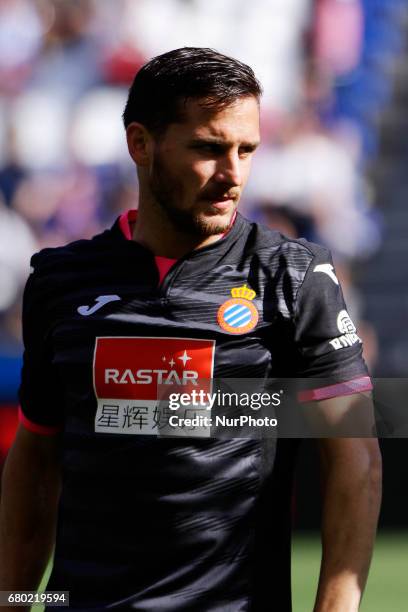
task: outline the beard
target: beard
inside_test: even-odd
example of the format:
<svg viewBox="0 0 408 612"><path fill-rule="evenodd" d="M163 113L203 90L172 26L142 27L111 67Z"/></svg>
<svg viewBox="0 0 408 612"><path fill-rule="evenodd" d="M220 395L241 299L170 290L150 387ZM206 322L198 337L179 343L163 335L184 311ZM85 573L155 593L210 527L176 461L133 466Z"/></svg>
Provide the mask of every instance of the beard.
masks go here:
<svg viewBox="0 0 408 612"><path fill-rule="evenodd" d="M229 216L223 221L211 219L211 215L205 216L202 211L194 209L184 210L179 208L179 203L183 201L184 192L183 181L172 174L166 167L160 154L156 153L154 157L151 177L150 178L150 190L160 208L164 213L176 231L180 231L184 233L202 238L224 233L230 228L231 220L236 208L238 201L236 200L233 210Z"/></svg>

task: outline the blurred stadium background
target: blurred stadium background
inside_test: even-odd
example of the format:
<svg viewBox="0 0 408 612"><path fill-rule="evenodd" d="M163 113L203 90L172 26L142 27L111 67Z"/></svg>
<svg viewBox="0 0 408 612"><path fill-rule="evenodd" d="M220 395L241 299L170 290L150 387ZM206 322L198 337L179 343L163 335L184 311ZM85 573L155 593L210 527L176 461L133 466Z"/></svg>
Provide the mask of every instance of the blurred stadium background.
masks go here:
<svg viewBox="0 0 408 612"><path fill-rule="evenodd" d="M14 435L22 348L20 324L22 291L33 251L94 234L111 223L119 212L136 204L137 180L126 151L121 115L130 79L141 64L152 56L179 46L211 46L253 66L265 89L262 111L263 144L257 154L242 209L247 216L278 228L289 236L303 236L331 247L353 319L357 320L365 343L365 356L373 374L384 377L406 377L408 349L408 211L405 204L408 193L408 0L143 0L0 0L0 467ZM406 441L394 439L382 441L385 469L385 488L379 540L363 611L407 611L408 517ZM319 520L319 487L313 448L308 442L302 452L296 495L294 578L295 612L310 611L319 552L316 530Z"/></svg>

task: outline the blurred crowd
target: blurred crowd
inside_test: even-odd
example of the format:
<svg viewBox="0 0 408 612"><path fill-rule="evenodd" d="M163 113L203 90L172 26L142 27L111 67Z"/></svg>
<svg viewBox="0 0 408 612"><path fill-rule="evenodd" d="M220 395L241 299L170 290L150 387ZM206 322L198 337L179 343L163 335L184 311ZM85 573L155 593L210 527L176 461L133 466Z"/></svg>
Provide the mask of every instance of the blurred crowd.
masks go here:
<svg viewBox="0 0 408 612"><path fill-rule="evenodd" d="M11 375L6 374L6 361L21 356L20 314L22 290L28 273L31 254L43 247L60 245L81 237L89 237L109 225L120 212L137 204L137 179L126 149L121 116L129 85L136 70L152 56L179 46L210 46L252 65L265 90L262 113L262 145L254 160L253 173L241 208L247 216L275 227L291 237L303 236L331 247L354 318L361 319L361 301L353 282L354 263L371 255L381 241L381 215L373 205L373 189L365 175L366 163L377 154L376 126L379 113L385 108L392 94L392 67L403 46L404 0L169 0L0 0L0 354L3 358L0 379L0 401ZM368 362L375 363L375 333L362 320Z"/></svg>

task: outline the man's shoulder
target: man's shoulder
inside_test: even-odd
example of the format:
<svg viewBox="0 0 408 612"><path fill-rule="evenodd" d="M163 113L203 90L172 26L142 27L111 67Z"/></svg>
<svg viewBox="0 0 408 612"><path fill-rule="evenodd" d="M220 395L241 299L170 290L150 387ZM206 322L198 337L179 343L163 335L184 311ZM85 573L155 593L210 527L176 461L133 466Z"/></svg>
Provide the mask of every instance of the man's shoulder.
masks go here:
<svg viewBox="0 0 408 612"><path fill-rule="evenodd" d="M250 249L260 255L263 260L278 258L287 265L305 267L307 268L313 260L322 260L326 261L331 260L330 251L325 247L302 238L292 238L285 235L274 229L259 223L247 221L250 226L250 230L248 234L247 243Z"/></svg>
<svg viewBox="0 0 408 612"><path fill-rule="evenodd" d="M45 248L34 254L31 258L31 273L27 281L25 292L25 303L49 303L73 290L80 290L94 281L99 270L106 270L106 263L110 250L109 245L112 238L109 229L91 238L74 241L62 246Z"/></svg>
<svg viewBox="0 0 408 612"><path fill-rule="evenodd" d="M34 254L31 258L31 264L32 270L38 276L51 274L54 272L72 269L90 263L90 258L97 257L106 252L106 248L111 237L111 230L106 230L89 239L80 239L58 247L46 247Z"/></svg>

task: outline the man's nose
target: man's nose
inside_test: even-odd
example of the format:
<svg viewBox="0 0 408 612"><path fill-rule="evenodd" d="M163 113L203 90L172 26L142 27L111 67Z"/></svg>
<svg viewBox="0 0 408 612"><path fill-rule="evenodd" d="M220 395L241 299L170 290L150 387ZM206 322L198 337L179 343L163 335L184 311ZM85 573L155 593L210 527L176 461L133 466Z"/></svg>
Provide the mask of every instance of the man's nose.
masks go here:
<svg viewBox="0 0 408 612"><path fill-rule="evenodd" d="M216 177L217 181L221 183L225 183L232 186L240 186L242 182L242 176L241 165L239 157L237 153L230 153L226 154L218 161L216 173Z"/></svg>

